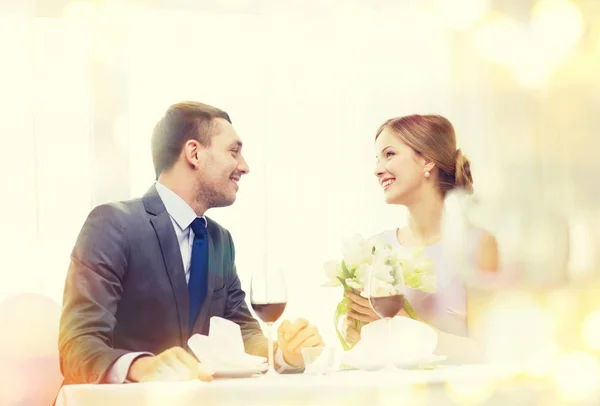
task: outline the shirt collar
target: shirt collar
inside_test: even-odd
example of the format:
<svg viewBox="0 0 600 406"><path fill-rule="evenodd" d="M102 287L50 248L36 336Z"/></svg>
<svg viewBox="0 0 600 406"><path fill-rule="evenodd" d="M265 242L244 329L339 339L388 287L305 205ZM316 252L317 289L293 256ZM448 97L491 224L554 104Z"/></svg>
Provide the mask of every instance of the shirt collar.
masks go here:
<svg viewBox="0 0 600 406"><path fill-rule="evenodd" d="M197 216L192 208L177 194L157 181L155 184L157 191L168 213L175 221L182 230L187 229ZM199 216L202 218L206 221L205 216Z"/></svg>

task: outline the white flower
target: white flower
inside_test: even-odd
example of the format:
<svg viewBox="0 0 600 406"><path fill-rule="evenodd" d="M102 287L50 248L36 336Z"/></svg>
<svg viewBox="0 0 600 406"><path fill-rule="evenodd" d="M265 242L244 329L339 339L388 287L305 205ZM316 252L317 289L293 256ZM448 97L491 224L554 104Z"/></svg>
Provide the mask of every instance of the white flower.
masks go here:
<svg viewBox="0 0 600 406"><path fill-rule="evenodd" d="M367 298L371 296L376 297L390 296L399 293L392 284L383 281L377 278L371 278L367 283L364 290L361 294L362 296Z"/></svg>
<svg viewBox="0 0 600 406"><path fill-rule="evenodd" d="M390 284L394 282L394 277L392 274L393 267L389 265L385 262L379 262L375 263L372 267L372 272L374 273L373 277L383 282L390 283Z"/></svg>
<svg viewBox="0 0 600 406"><path fill-rule="evenodd" d="M361 236L358 234L344 241L342 249L343 258L346 265L349 270L352 270L364 263L370 264L372 260L372 246Z"/></svg>
<svg viewBox="0 0 600 406"><path fill-rule="evenodd" d="M343 278L342 268L340 263L336 261L327 261L324 265L325 273L328 280L321 286L328 287L332 287L339 286L342 284L339 278Z"/></svg>
<svg viewBox="0 0 600 406"><path fill-rule="evenodd" d="M346 285L358 291L362 291L363 289L363 285L351 278L347 278L345 281Z"/></svg>
<svg viewBox="0 0 600 406"><path fill-rule="evenodd" d="M418 249L402 256L388 245L378 236L366 239L357 234L351 238L345 240L343 246L343 262L330 261L324 264L327 281L323 286L338 286L342 284L355 290L363 292L363 296L374 295L388 295L402 292L404 286L430 293L436 292L436 276L433 262L427 256L422 249ZM372 289L367 285L372 284Z"/></svg>
<svg viewBox="0 0 600 406"><path fill-rule="evenodd" d="M371 246L371 251L372 253L374 248L376 253L377 252L383 252L387 251L388 252L390 251L389 247L390 246L385 244L384 240L379 236L375 236L366 240L366 244L368 244L370 248Z"/></svg>
<svg viewBox="0 0 600 406"><path fill-rule="evenodd" d="M431 293L436 292L436 276L434 263L425 255L424 251L420 249L415 249L408 258L401 258L398 262L402 270L406 286L426 292Z"/></svg>
<svg viewBox="0 0 600 406"><path fill-rule="evenodd" d="M363 262L355 271L354 276L354 280L360 284L362 289L364 287L368 280L370 276L372 268L372 266L368 264L364 263Z"/></svg>

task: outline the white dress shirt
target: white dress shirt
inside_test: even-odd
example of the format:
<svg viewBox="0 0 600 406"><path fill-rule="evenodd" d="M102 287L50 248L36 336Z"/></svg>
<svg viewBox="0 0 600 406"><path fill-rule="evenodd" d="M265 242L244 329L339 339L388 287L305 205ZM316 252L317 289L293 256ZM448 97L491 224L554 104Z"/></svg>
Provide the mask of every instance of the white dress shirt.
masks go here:
<svg viewBox="0 0 600 406"><path fill-rule="evenodd" d="M190 225L197 216L194 211L181 197L171 190L157 181L155 186L160 197L171 219L176 235L182 258L184 268L186 283L189 283L192 248L194 239L194 233ZM121 356L111 367L107 373L106 380L109 383L124 383L131 365L135 359L142 355L155 355L147 352L132 352ZM278 348L275 358L277 363L282 366L282 369L292 370L297 369L288 365L284 360L281 350Z"/></svg>

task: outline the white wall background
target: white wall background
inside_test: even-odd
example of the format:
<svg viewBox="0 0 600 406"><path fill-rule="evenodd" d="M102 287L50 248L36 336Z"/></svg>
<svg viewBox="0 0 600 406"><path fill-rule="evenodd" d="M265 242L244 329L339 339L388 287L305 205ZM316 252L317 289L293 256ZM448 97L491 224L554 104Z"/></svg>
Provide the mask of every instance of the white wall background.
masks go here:
<svg viewBox="0 0 600 406"><path fill-rule="evenodd" d="M320 326L329 341L333 342L332 317L335 304L342 292L320 288L323 278L322 264L325 260L339 258L342 238L357 232L370 235L401 222L404 213L385 206L372 172L374 163L373 136L378 125L391 116L425 111L447 113L451 106L450 85L451 61L443 31L396 16L375 21L354 15L342 15L324 19L271 16L197 14L184 16L149 13L139 16L131 27L130 84L130 140L135 145L148 145L148 135L157 118L170 102L186 99L202 100L226 109L244 142L251 173L243 180L235 206L208 213L232 231L236 243L238 270L246 288L253 270L264 266L264 251L270 266L280 265L285 270L289 287L289 303L284 317L305 317ZM144 193L153 178L149 149L135 147L132 151L133 196ZM133 45L139 38L154 45L148 48ZM181 42L181 38L207 38L206 42L192 40ZM159 28L154 23L158 17L161 23ZM356 31L361 25L369 28Z"/></svg>
<svg viewBox="0 0 600 406"><path fill-rule="evenodd" d="M28 291L43 293L60 302L70 252L82 222L93 205L107 200L125 199L143 194L154 181L149 139L153 125L169 105L185 99L201 101L228 110L242 139L251 174L243 179L235 205L208 213L231 231L236 242L238 271L246 289L253 271L270 263L284 266L289 288L288 318L305 317L319 326L328 343L336 342L331 321L335 304L341 297L341 291L321 288L323 261L339 258L342 238L357 232L367 236L402 223L406 215L402 209L386 206L372 172L374 164L373 137L377 126L389 117L415 113L441 113L455 123L460 147L472 158L477 187L491 189L510 175L501 176L499 160L511 153L501 139L515 117L496 116L491 90L520 86L492 76L492 68L469 53L448 27L410 2L384 10L361 7L357 1L328 13L309 12L298 4L257 13L171 11L109 7L99 11L81 4L66 10L64 18L1 17L0 120L0 169L3 174L0 239L0 301L11 294ZM96 95L104 90L91 73L98 62L123 81L118 89L125 102L118 109ZM94 124L93 110L109 110L114 109L106 137ZM536 125L536 117L520 118L525 132ZM98 149L105 137L115 144L109 154Z"/></svg>

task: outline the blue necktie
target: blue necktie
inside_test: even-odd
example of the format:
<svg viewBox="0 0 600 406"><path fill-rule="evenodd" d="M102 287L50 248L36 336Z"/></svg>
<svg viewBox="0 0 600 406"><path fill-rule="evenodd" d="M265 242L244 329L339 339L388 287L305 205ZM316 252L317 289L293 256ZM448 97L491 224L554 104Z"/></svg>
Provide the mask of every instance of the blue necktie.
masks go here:
<svg viewBox="0 0 600 406"><path fill-rule="evenodd" d="M191 331L207 292L208 258L208 237L205 219L198 217L191 223L191 227L194 233L194 238L192 250L190 269L190 275L188 284L189 300L189 330Z"/></svg>

